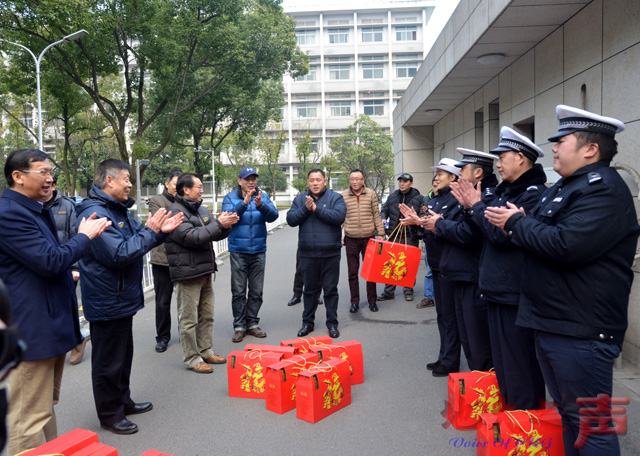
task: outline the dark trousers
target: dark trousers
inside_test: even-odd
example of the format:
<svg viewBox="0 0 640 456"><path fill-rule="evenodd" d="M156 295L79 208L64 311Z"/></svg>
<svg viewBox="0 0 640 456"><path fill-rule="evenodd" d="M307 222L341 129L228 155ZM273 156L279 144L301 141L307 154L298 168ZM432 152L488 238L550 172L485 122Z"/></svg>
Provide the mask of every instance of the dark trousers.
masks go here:
<svg viewBox="0 0 640 456"><path fill-rule="evenodd" d="M434 299L437 318L437 323L439 335L440 342L438 358L438 361L442 362L443 357L445 349L445 342L446 328L444 324L442 308L442 304L443 302L441 294L440 283L439 271L433 270L432 269L433 289Z"/></svg>
<svg viewBox="0 0 640 456"><path fill-rule="evenodd" d="M494 367L493 365L487 313L487 302L480 295L477 283L462 281L454 281L454 295L456 314L461 342L471 370L487 371Z"/></svg>
<svg viewBox="0 0 640 456"><path fill-rule="evenodd" d="M170 275L168 266L157 265L153 264L152 271L154 281L155 301L156 342L164 341L168 343L171 338L171 302L173 290L173 284Z"/></svg>
<svg viewBox="0 0 640 456"><path fill-rule="evenodd" d="M91 353L92 363L92 380L94 399L98 417L101 423L107 425L115 424L125 418L125 408L129 408L135 405L130 396L130 378L133 355L133 345L132 326L133 316L114 320L93 322L90 323L92 349Z"/></svg>
<svg viewBox="0 0 640 456"><path fill-rule="evenodd" d="M296 270L294 278L293 292L294 296L299 298L302 296L304 284L302 266L300 260L299 251L297 251L296 256Z"/></svg>
<svg viewBox="0 0 640 456"><path fill-rule="evenodd" d="M397 242L399 243L413 246L418 247L419 243L419 240L408 237L409 238L398 237ZM386 284L382 294L387 297L391 297L395 295L396 285ZM414 293L413 287L403 287L403 293L405 297L409 296L412 297ZM415 287L415 280L414 285Z"/></svg>
<svg viewBox="0 0 640 456"><path fill-rule="evenodd" d="M364 259L366 249L371 238L353 238L345 236L344 239L348 270L348 276L351 301L351 305L359 305L360 301L359 284L359 279L360 255ZM367 281L366 283L367 301L370 305L376 303L376 283Z"/></svg>
<svg viewBox="0 0 640 456"><path fill-rule="evenodd" d="M545 392L544 379L536 356L534 331L529 328L516 326L518 306L498 303L489 301L487 310L492 354L497 379L501 394L508 409L527 410L544 408Z"/></svg>
<svg viewBox="0 0 640 456"><path fill-rule="evenodd" d="M266 260L266 252L251 254L230 252L231 276L232 308L234 319L234 331L242 331L259 327L259 321L258 314L263 301L263 289Z"/></svg>
<svg viewBox="0 0 640 456"><path fill-rule="evenodd" d="M442 317L442 321L444 329L444 341L442 353L441 364L447 368L456 370L459 369L461 344L457 320L454 295L455 282L444 279L441 274L437 279L439 284ZM437 294L435 299L438 300Z"/></svg>
<svg viewBox="0 0 640 456"><path fill-rule="evenodd" d="M577 403L578 397L593 400L600 394L612 395L613 371L614 359L619 356L621 349L619 345L602 342L595 340L582 339L539 331L535 331L537 357L549 392L555 402L562 417L564 449L565 456L621 455L617 434L589 434L584 446L580 451L574 447L579 434L581 417L586 419L588 415L580 415L579 411L582 406Z"/></svg>
<svg viewBox="0 0 640 456"><path fill-rule="evenodd" d="M300 257L300 261L303 270L304 290L304 300L303 325L314 327L315 313L318 306L318 298L321 291L323 292L326 311L326 326L329 328L338 326L337 312L339 296L337 286L339 281L340 259L340 254L334 256L323 258L316 258Z"/></svg>

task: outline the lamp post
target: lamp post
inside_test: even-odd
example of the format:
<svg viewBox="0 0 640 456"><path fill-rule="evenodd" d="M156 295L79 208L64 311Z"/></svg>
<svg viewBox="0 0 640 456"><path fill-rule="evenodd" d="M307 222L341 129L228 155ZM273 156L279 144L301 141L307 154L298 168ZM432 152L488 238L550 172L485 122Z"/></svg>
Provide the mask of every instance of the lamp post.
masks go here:
<svg viewBox="0 0 640 456"><path fill-rule="evenodd" d="M140 208L141 202L141 189L140 166L143 165L149 165L150 161L147 159L136 159L136 185L137 189L136 210L136 214L138 221L142 221L141 218L141 212Z"/></svg>
<svg viewBox="0 0 640 456"><path fill-rule="evenodd" d="M89 35L86 30L82 29L64 37L62 39L48 45L43 50L37 58L33 52L23 45L0 38L0 40L10 44L12 44L24 49L31 55L34 60L36 67L37 97L38 129L38 140L39 150L43 151L42 126L41 92L40 85L40 64L44 54L48 50L52 47L64 42L80 40L83 37Z"/></svg>

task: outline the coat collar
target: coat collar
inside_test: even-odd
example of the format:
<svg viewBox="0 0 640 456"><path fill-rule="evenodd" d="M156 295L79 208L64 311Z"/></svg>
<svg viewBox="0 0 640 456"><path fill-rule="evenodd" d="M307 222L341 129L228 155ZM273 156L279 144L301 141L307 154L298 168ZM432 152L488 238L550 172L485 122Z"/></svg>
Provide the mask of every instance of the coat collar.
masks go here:
<svg viewBox="0 0 640 456"><path fill-rule="evenodd" d="M198 201L186 198L180 195L176 194L175 199L175 201L187 207L192 210L192 211L197 212L202 203L202 201Z"/></svg>
<svg viewBox="0 0 640 456"><path fill-rule="evenodd" d="M20 193L10 189L5 189L2 194L2 198L7 198L15 201L27 208L33 211L38 213L42 213L45 206L42 202L34 200Z"/></svg>

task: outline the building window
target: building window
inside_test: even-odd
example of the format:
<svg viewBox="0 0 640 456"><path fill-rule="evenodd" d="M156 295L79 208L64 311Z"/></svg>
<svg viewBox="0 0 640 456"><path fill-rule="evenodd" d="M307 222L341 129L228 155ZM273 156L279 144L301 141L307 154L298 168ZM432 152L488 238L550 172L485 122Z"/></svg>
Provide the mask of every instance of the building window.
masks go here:
<svg viewBox="0 0 640 456"><path fill-rule="evenodd" d="M384 64L380 63L374 64L362 64L363 70L363 79L379 79L383 78L383 70Z"/></svg>
<svg viewBox="0 0 640 456"><path fill-rule="evenodd" d="M361 59L363 61L383 61L385 57L386 56L380 55L364 55L366 56L362 56Z"/></svg>
<svg viewBox="0 0 640 456"><path fill-rule="evenodd" d="M328 20L327 25L331 26L340 25L349 25L349 20L347 19L336 19L332 20Z"/></svg>
<svg viewBox="0 0 640 456"><path fill-rule="evenodd" d="M336 29L329 29L329 43L334 44L344 43L348 43L349 33L349 28L338 28Z"/></svg>
<svg viewBox="0 0 640 456"><path fill-rule="evenodd" d="M345 92L346 93L327 93L325 98L332 99L350 98L354 98L354 94Z"/></svg>
<svg viewBox="0 0 640 456"><path fill-rule="evenodd" d="M351 115L351 101L342 101L340 102L330 102L330 115L333 117L347 117Z"/></svg>
<svg viewBox="0 0 640 456"><path fill-rule="evenodd" d="M345 80L350 79L350 65L329 65L330 80Z"/></svg>
<svg viewBox="0 0 640 456"><path fill-rule="evenodd" d="M317 103L297 103L296 108L297 113L297 117L304 118L313 117L317 117Z"/></svg>
<svg viewBox="0 0 640 456"><path fill-rule="evenodd" d="M417 40L417 26L398 26L394 29L396 30L396 41L413 41Z"/></svg>
<svg viewBox="0 0 640 456"><path fill-rule="evenodd" d="M416 15L411 17L407 16L408 17L396 17L395 20L396 23L413 23L418 22Z"/></svg>
<svg viewBox="0 0 640 456"><path fill-rule="evenodd" d="M364 114L369 116L380 115L384 115L384 100L373 100L369 101L363 101L364 107Z"/></svg>
<svg viewBox="0 0 640 456"><path fill-rule="evenodd" d="M418 65L417 62L409 62L405 63L396 63L396 76L399 78L413 77L417 70Z"/></svg>
<svg viewBox="0 0 640 456"><path fill-rule="evenodd" d="M311 45L315 44L316 30L296 30L295 32L298 40L298 45Z"/></svg>
<svg viewBox="0 0 640 456"><path fill-rule="evenodd" d="M313 81L317 80L317 67L315 66L311 66L307 75L301 76L297 76L296 81Z"/></svg>
<svg viewBox="0 0 640 456"><path fill-rule="evenodd" d="M23 122L27 127L32 128L34 127L34 123L32 114L30 113L24 113L23 116Z"/></svg>
<svg viewBox="0 0 640 456"><path fill-rule="evenodd" d="M297 22L297 26L300 27L315 27L316 25L316 24L315 20L300 20Z"/></svg>
<svg viewBox="0 0 640 456"><path fill-rule="evenodd" d="M381 18L363 18L361 21L362 24L381 24L383 23L383 19Z"/></svg>
<svg viewBox="0 0 640 456"><path fill-rule="evenodd" d="M419 54L415 53L411 54L395 54L394 59L398 61L411 60L420 60L420 58Z"/></svg>
<svg viewBox="0 0 640 456"><path fill-rule="evenodd" d="M383 38L383 27L362 27L362 42L382 42Z"/></svg>

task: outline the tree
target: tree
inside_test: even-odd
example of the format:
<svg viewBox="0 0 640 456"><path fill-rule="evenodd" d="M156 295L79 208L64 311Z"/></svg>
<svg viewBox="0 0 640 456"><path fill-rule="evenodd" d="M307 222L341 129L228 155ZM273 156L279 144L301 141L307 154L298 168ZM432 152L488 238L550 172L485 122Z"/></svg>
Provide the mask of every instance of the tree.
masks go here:
<svg viewBox="0 0 640 456"><path fill-rule="evenodd" d="M312 139L309 132L305 132L302 138L296 143L296 153L300 166L297 178L293 180L292 185L299 192L304 192L307 188L308 184L307 173L317 165L312 148Z"/></svg>
<svg viewBox="0 0 640 456"><path fill-rule="evenodd" d="M361 169L364 175L366 185L375 191L380 201L385 190L393 183L393 142L391 137L383 132L382 128L367 115L358 115L345 134L331 141L331 149L337 153L337 161L344 170L349 171L357 168Z"/></svg>
<svg viewBox="0 0 640 456"><path fill-rule="evenodd" d="M257 137L256 146L259 156L259 163L264 166L259 167L265 171L261 180L263 188L268 190L272 200L275 202L278 179L278 175L284 176L278 162L282 148L287 138L283 131L280 129L275 137L271 137L263 134ZM286 176L285 179L285 188L282 190L286 190ZM270 182L265 186L265 181Z"/></svg>

